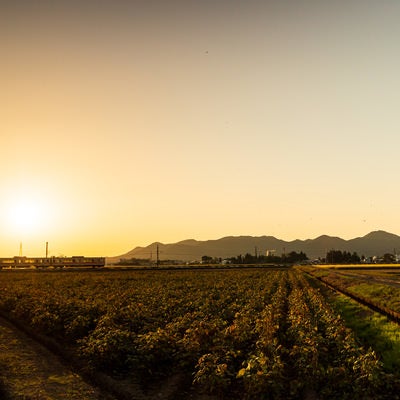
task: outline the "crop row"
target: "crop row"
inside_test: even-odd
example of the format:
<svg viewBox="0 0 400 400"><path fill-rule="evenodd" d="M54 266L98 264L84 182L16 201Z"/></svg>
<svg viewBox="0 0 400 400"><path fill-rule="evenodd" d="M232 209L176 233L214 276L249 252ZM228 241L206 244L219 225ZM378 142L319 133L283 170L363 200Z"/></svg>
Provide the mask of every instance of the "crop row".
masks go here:
<svg viewBox="0 0 400 400"><path fill-rule="evenodd" d="M216 394L219 398L232 397L245 399L300 398L312 393L323 398L392 398L396 388L392 377L386 376L377 355L359 345L352 332L346 328L342 319L328 306L320 292L311 286L300 271L258 270L219 271L72 272L62 273L36 272L0 273L1 291L0 308L15 319L27 324L33 329L71 346L76 356L93 369L139 378L145 387L169 375L176 373L184 374L196 389Z"/></svg>

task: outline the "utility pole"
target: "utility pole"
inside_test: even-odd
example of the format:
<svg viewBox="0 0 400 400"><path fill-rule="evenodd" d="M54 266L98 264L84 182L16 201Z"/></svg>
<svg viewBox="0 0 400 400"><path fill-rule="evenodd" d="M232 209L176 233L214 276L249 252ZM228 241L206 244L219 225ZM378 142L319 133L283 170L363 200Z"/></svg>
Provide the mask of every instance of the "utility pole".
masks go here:
<svg viewBox="0 0 400 400"><path fill-rule="evenodd" d="M22 249L22 242L20 242L19 256L22 257L23 252Z"/></svg>
<svg viewBox="0 0 400 400"><path fill-rule="evenodd" d="M46 260L48 257L48 242L46 242Z"/></svg>
<svg viewBox="0 0 400 400"><path fill-rule="evenodd" d="M159 246L157 243L157 258L156 263L158 268L160 263L159 256Z"/></svg>

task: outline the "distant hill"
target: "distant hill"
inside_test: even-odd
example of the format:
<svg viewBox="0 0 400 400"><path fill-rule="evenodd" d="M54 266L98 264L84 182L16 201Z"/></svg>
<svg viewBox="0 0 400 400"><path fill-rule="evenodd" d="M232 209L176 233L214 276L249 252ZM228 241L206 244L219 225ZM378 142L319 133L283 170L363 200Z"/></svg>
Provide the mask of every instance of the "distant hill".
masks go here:
<svg viewBox="0 0 400 400"><path fill-rule="evenodd" d="M199 241L191 239L169 244L164 244L156 242L144 247L138 247L120 256L107 258L108 263L116 262L123 258L127 259L131 258L156 259L157 245L159 249L159 256L161 260L169 259L186 261L199 260L204 256L227 258L247 253L254 254L257 248L258 254L265 254L267 250L275 250L277 255L294 251L298 252L303 251L311 259L325 256L328 251L333 249L343 251L356 252L367 257L400 251L400 236L383 231L374 231L363 237L346 240L336 237L324 235L314 239L287 241L281 240L271 236L254 237L250 236L230 236L215 240Z"/></svg>

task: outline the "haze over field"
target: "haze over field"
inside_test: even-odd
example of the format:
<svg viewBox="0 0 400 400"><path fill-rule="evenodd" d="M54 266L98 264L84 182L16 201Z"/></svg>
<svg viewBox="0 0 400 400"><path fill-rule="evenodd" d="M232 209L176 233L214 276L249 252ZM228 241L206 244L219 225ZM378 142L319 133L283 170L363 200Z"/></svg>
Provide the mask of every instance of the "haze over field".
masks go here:
<svg viewBox="0 0 400 400"><path fill-rule="evenodd" d="M400 2L386 0L312 1L206 1L116 1L55 1L27 2L3 1L0 6L1 89L0 105L1 154L0 165L0 256L17 256L21 240L27 255L44 255L45 241L50 241L50 255L118 255L156 241L170 243L190 238L205 240L238 235L271 235L287 240L314 238L324 234L350 239L380 229L400 234L398 155L400 148L400 121L397 114L400 97Z"/></svg>

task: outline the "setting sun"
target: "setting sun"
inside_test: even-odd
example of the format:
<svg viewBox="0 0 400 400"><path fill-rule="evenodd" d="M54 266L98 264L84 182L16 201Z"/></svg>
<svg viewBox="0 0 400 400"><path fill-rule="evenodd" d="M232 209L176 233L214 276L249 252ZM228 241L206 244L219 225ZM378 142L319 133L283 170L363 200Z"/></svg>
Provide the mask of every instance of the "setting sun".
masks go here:
<svg viewBox="0 0 400 400"><path fill-rule="evenodd" d="M10 204L9 209L8 217L10 228L16 233L22 235L34 233L42 229L45 224L45 219L46 215L45 204L36 199L33 199L28 197L16 201Z"/></svg>
<svg viewBox="0 0 400 400"><path fill-rule="evenodd" d="M26 232L31 231L37 228L40 224L42 211L39 205L31 203L26 200L22 200L13 205L10 211L10 222L16 230Z"/></svg>

